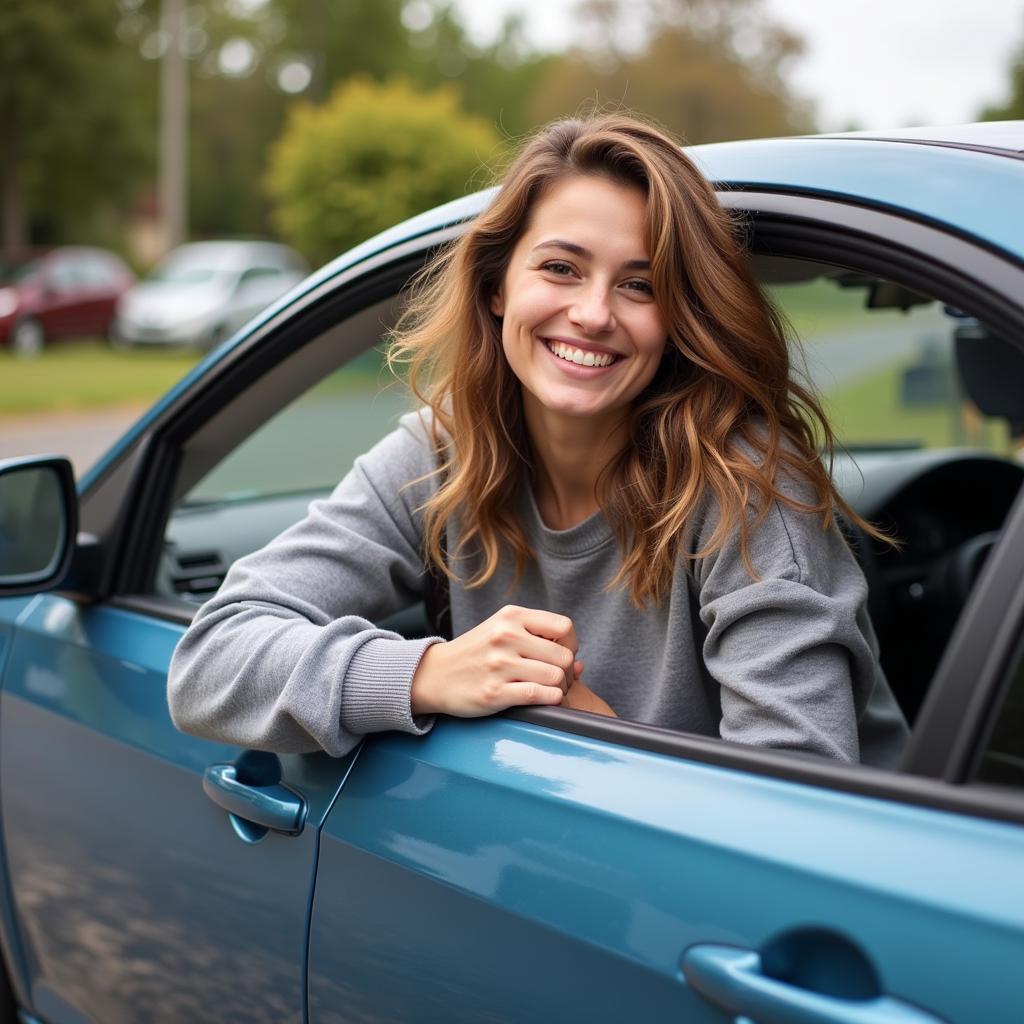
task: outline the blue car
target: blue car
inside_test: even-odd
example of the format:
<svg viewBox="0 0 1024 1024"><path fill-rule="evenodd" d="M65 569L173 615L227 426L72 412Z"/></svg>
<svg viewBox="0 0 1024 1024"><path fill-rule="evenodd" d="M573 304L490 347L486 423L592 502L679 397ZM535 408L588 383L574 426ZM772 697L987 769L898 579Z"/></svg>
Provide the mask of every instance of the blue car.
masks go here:
<svg viewBox="0 0 1024 1024"><path fill-rule="evenodd" d="M347 756L277 755L199 740L175 731L164 699L169 658L200 602L217 589L229 565L297 520L410 405L382 368L380 345L411 275L489 202L484 192L419 216L339 257L226 342L146 414L75 487L67 461L44 456L0 462L0 933L6 989L0 1019L47 1022L560 1022L783 1022L1019 1024L1024 1014L1024 502L1024 122L941 129L704 145L690 151L748 234L753 271L801 339L795 362L820 392L844 447L832 470L851 505L901 542L894 548L852 536L866 575L885 671L913 729L898 772L735 744L560 708L519 709L485 720L441 720L426 738L377 733ZM386 624L411 637L426 628L422 608L409 608Z"/></svg>

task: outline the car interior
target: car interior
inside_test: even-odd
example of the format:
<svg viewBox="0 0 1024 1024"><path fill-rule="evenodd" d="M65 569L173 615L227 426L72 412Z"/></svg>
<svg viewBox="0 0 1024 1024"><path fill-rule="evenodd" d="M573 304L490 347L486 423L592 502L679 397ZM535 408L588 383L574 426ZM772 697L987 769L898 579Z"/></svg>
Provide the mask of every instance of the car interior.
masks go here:
<svg viewBox="0 0 1024 1024"><path fill-rule="evenodd" d="M845 266L780 255L753 255L753 273L792 327L794 372L808 379L821 398L841 444L831 469L840 491L857 512L886 531L894 543L883 545L851 530L850 539L869 582L871 615L879 638L883 666L899 703L913 722L957 618L1024 479L1024 352L963 310L882 276ZM311 499L328 494L360 454L391 429L413 401L384 365L383 340L399 309L399 295L375 302L323 331L223 405L184 443L153 593L197 606L216 590L233 560L263 545L304 514ZM414 609L387 623L410 637L427 628L422 610Z"/></svg>

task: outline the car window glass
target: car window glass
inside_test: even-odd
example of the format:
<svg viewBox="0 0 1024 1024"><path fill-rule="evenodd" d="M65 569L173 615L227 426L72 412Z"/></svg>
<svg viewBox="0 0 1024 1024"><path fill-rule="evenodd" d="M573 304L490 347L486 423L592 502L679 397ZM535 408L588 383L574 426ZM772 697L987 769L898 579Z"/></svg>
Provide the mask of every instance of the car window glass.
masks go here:
<svg viewBox="0 0 1024 1024"><path fill-rule="evenodd" d="M245 270L240 279L242 283L279 276L282 272L281 268L273 267L253 267Z"/></svg>
<svg viewBox="0 0 1024 1024"><path fill-rule="evenodd" d="M914 720L954 625L1024 477L1024 355L966 313L879 277L803 261L759 256L755 262L765 288L792 328L794 366L804 367L836 433L840 451L832 473L840 490L857 512L898 540L896 548L850 530L869 584L869 611L879 639L883 669L908 719Z"/></svg>
<svg viewBox="0 0 1024 1024"><path fill-rule="evenodd" d="M343 365L260 427L189 491L182 504L238 501L270 496L330 490L351 467L354 458L377 442L411 406L409 397L387 371L379 351L375 349Z"/></svg>
<svg viewBox="0 0 1024 1024"><path fill-rule="evenodd" d="M851 449L978 448L1005 455L1013 453L1009 419L984 413L985 398L973 395L964 375L975 343L988 336L976 321L965 314L887 281L833 268L808 281L770 285L768 292L787 318L803 347L802 358L843 445Z"/></svg>
<svg viewBox="0 0 1024 1024"><path fill-rule="evenodd" d="M39 275L44 270L44 261L36 259L23 263L14 263L0 267L0 281L4 284L16 284L31 280Z"/></svg>
<svg viewBox="0 0 1024 1024"><path fill-rule="evenodd" d="M304 514L311 499L328 494L351 468L354 460L394 428L399 417L413 407L410 395L386 368L381 349L375 347L334 370L253 431L186 492L172 512L165 535L164 554L156 583L156 592L198 601L213 593L233 560L263 545Z"/></svg>
<svg viewBox="0 0 1024 1024"><path fill-rule="evenodd" d="M89 254L82 257L80 267L80 271L84 282L93 287L109 287L115 283L118 275L117 267L106 258L97 254Z"/></svg>
<svg viewBox="0 0 1024 1024"><path fill-rule="evenodd" d="M976 777L979 781L1024 789L1024 652L1018 652L1006 696L999 710L978 766Z"/></svg>
<svg viewBox="0 0 1024 1024"><path fill-rule="evenodd" d="M57 291L72 291L80 288L89 283L78 258L66 257L48 267L47 282L49 286Z"/></svg>

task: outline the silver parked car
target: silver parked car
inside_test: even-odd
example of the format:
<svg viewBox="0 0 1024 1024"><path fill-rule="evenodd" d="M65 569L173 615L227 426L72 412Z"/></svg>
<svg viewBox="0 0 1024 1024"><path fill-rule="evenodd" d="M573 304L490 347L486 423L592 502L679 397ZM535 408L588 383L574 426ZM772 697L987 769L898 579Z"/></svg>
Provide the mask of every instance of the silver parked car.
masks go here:
<svg viewBox="0 0 1024 1024"><path fill-rule="evenodd" d="M213 347L300 281L308 272L302 257L294 250L280 244L258 241L209 241L184 245L172 251L147 278L120 297L110 339L117 346L162 345Z"/></svg>

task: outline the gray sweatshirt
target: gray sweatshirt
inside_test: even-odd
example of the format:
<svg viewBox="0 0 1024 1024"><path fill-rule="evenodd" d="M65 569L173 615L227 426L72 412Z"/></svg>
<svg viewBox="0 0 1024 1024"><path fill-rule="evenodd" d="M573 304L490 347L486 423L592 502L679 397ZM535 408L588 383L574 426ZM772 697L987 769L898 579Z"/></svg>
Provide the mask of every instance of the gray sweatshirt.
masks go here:
<svg viewBox="0 0 1024 1024"><path fill-rule="evenodd" d="M715 555L696 562L691 575L681 560L670 594L658 606L637 610L624 590L605 591L622 558L608 522L600 512L564 532L546 528L526 486L520 512L537 557L513 588L513 567L506 563L482 589L451 588L452 628L458 636L509 603L567 614L575 623L587 684L623 718L743 743L820 754L840 760L893 767L908 731L878 663L876 642L866 609L866 582L839 530L823 531L819 519L776 503L750 540L750 554L759 577L755 582L742 563L736 537ZM171 716L179 728L211 739L284 753L317 750L341 756L368 732L393 729L422 734L433 722L410 714L410 683L425 648L440 638L408 640L373 624L420 600L428 589L422 554L422 505L435 484L413 481L434 469L435 457L420 417L410 413L395 431L360 458L328 499L312 502L307 518L233 565L218 593L202 607L174 653L168 681ZM687 550L699 550L714 524L707 514L687 532Z"/></svg>

